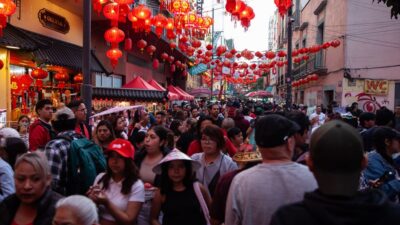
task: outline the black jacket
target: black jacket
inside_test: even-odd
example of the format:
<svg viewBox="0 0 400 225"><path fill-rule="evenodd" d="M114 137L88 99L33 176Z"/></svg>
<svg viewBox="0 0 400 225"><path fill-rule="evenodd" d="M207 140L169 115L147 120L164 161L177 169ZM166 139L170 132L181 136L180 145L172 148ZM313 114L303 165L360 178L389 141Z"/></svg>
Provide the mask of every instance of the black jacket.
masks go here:
<svg viewBox="0 0 400 225"><path fill-rule="evenodd" d="M51 225L53 218L55 214L55 206L58 200L62 198L62 196L55 192L50 189L49 188L37 202L37 214L34 220L33 225ZM7 197L0 205L0 225L11 225L14 219L16 213L20 204L20 201L17 196L14 194Z"/></svg>
<svg viewBox="0 0 400 225"><path fill-rule="evenodd" d="M315 225L392 225L400 223L400 205L396 205L390 202L383 192L376 190L370 190L366 192L361 192L353 197L336 197L324 195L317 191L306 193L302 202L296 203L281 207L273 216L270 225L298 225L300 224Z"/></svg>

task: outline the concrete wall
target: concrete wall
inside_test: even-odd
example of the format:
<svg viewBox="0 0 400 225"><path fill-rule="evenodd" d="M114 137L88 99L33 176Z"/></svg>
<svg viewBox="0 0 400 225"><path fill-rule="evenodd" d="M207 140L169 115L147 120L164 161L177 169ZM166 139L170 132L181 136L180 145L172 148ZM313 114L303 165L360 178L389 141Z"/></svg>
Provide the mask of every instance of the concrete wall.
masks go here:
<svg viewBox="0 0 400 225"><path fill-rule="evenodd" d="M355 83L351 84L347 79L343 79L343 86L342 105L349 105L355 102L359 102L359 108L365 111L375 112L379 107L384 106L389 109L394 110L394 106L395 102L394 103L395 91L395 82L390 80L388 87L388 95L366 95L364 92L364 80L355 80Z"/></svg>
<svg viewBox="0 0 400 225"><path fill-rule="evenodd" d="M352 77L359 78L379 79L400 80L400 67L369 69L354 69L360 68L383 67L393 65L400 65L400 21L395 19L390 19L390 9L384 4L371 3L369 0L347 0L348 8L348 24L346 34L346 41L347 45L346 54L346 67L350 68Z"/></svg>
<svg viewBox="0 0 400 225"><path fill-rule="evenodd" d="M19 16L18 7L15 13L11 16L10 23L15 26L37 33L50 37L75 44L81 46L83 42L83 22L81 17L68 11L61 7L57 5L46 0L21 0L21 13ZM60 33L42 26L38 18L38 11L44 8L66 18L69 24L70 28L69 32L65 34Z"/></svg>

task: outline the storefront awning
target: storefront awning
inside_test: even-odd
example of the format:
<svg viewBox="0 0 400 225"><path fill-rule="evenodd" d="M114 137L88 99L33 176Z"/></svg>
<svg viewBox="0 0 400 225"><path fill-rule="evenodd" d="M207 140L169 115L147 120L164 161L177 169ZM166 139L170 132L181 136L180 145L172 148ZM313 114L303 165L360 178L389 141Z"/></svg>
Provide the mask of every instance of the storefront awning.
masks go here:
<svg viewBox="0 0 400 225"><path fill-rule="evenodd" d="M105 88L93 87L93 98L103 98L120 99L137 100L158 101L162 101L165 96L166 96L166 92L162 91L154 90L129 89L123 88Z"/></svg>
<svg viewBox="0 0 400 225"><path fill-rule="evenodd" d="M0 39L0 46L8 48L12 47L27 51L32 51L35 60L38 64L45 63L45 64L62 66L77 70L82 70L82 56L83 48L79 46L65 42L45 36L35 33L8 24L4 31L3 35ZM108 73L92 50L91 59L91 72L99 72Z"/></svg>

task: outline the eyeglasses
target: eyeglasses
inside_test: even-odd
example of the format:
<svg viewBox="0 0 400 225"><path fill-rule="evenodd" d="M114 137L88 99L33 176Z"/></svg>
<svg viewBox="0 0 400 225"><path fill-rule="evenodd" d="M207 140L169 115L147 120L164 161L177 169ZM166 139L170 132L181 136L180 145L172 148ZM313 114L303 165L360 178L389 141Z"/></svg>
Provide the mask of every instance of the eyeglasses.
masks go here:
<svg viewBox="0 0 400 225"><path fill-rule="evenodd" d="M85 108L81 109L76 110L78 111L87 112L87 109Z"/></svg>
<svg viewBox="0 0 400 225"><path fill-rule="evenodd" d="M209 138L201 138L201 142L207 144L214 143L215 141Z"/></svg>

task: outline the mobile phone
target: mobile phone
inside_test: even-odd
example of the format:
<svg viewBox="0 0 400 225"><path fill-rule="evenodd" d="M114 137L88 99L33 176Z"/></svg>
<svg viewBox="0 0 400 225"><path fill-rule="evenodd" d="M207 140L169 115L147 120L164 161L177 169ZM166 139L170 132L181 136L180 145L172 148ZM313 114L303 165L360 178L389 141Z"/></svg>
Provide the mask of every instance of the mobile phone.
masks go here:
<svg viewBox="0 0 400 225"><path fill-rule="evenodd" d="M392 177L393 173L392 171L385 171L383 175L378 179L378 183L379 182L383 183L387 181L386 180L390 178L391 175Z"/></svg>

